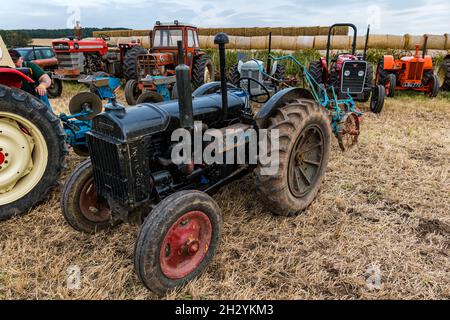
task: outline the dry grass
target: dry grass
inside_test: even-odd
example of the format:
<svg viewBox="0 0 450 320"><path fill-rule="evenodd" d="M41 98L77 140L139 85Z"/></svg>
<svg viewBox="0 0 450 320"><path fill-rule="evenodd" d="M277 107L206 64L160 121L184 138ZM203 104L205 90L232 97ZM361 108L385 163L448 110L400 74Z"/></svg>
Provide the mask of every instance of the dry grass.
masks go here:
<svg viewBox="0 0 450 320"><path fill-rule="evenodd" d="M366 114L359 146L344 154L339 151L335 140L326 180L318 197L306 212L294 218L274 217L261 205L251 176L224 188L215 198L223 209L223 236L219 252L204 275L178 291L169 293L165 298L172 299L354 299L450 299L450 160L450 101L447 95L431 101L416 95L405 95L395 99L389 99L382 115ZM153 299L157 297L145 290L134 273L132 262L134 241L138 230L137 226L123 225L110 232L89 236L74 231L65 222L59 210L59 190L53 193L48 202L34 209L27 215L0 224L0 299ZM69 291L66 286L67 268L78 264L82 273L82 289ZM370 275L367 268L377 264L381 271L381 288L370 291L365 281ZM70 87L63 99L52 100L58 111L64 110L69 96L82 87ZM71 153L68 162L67 174L82 160Z"/></svg>

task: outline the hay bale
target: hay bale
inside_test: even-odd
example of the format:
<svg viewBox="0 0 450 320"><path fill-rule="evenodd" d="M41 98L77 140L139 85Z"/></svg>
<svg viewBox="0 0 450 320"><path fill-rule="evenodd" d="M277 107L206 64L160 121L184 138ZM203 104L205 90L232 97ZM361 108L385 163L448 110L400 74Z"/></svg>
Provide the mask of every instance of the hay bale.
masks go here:
<svg viewBox="0 0 450 320"><path fill-rule="evenodd" d="M250 50L251 48L251 37L236 37L236 49L243 50Z"/></svg>
<svg viewBox="0 0 450 320"><path fill-rule="evenodd" d="M297 37L291 36L287 36L289 37L282 37L281 42L281 50L295 50L297 45Z"/></svg>
<svg viewBox="0 0 450 320"><path fill-rule="evenodd" d="M427 47L428 49L443 50L445 49L446 43L446 39L445 35L425 35L428 36Z"/></svg>
<svg viewBox="0 0 450 320"><path fill-rule="evenodd" d="M319 36L315 36L314 44L314 48L318 50L324 50L326 49L327 37L328 36L320 35Z"/></svg>
<svg viewBox="0 0 450 320"><path fill-rule="evenodd" d="M444 36L445 36L445 50L450 50L450 35L446 33Z"/></svg>
<svg viewBox="0 0 450 320"><path fill-rule="evenodd" d="M251 45L251 49L254 50L266 50L264 49L268 48L268 37L266 36L253 36L255 37L250 37Z"/></svg>
<svg viewBox="0 0 450 320"><path fill-rule="evenodd" d="M405 45L404 49L409 50L414 50L417 43L422 49L424 42L424 38L423 36L419 36L411 35L407 34L406 36L405 34Z"/></svg>
<svg viewBox="0 0 450 320"><path fill-rule="evenodd" d="M296 41L295 50L310 49L314 48L314 36L298 36L297 38L296 36Z"/></svg>
<svg viewBox="0 0 450 320"><path fill-rule="evenodd" d="M351 37L349 36L345 36L339 35L337 36L332 36L331 41L331 47L334 49L338 49L342 50L343 49L347 49L351 48L351 41L350 43Z"/></svg>

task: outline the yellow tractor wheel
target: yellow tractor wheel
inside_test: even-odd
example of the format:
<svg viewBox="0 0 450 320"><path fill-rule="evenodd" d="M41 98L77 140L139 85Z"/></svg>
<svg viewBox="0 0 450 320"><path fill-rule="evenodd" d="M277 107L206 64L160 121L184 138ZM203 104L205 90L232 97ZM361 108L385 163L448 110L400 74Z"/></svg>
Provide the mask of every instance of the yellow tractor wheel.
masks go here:
<svg viewBox="0 0 450 320"><path fill-rule="evenodd" d="M58 118L42 103L34 97L20 90L0 85L0 221L24 212L45 199L52 187L56 184L63 167L65 155L67 153L64 141L64 133Z"/></svg>

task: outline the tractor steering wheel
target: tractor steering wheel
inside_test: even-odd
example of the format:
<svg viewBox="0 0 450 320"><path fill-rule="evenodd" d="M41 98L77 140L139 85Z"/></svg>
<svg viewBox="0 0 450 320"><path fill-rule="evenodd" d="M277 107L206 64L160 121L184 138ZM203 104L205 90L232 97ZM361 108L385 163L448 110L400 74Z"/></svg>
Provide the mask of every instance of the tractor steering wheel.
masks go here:
<svg viewBox="0 0 450 320"><path fill-rule="evenodd" d="M258 103L266 103L270 98L270 93L266 86L257 80L253 78L247 77L241 77L238 81L236 86L247 92L251 101ZM251 91L251 83L252 81L262 88L264 92L262 93L256 94L252 94ZM242 88L241 83L243 80L247 80L247 88ZM257 98L261 97L262 96L266 97L263 102Z"/></svg>

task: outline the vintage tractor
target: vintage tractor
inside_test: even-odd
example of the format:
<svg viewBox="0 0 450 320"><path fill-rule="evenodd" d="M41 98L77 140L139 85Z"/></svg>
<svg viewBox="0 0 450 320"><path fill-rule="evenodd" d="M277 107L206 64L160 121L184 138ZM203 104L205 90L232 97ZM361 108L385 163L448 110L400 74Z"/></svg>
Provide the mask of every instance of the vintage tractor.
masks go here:
<svg viewBox="0 0 450 320"><path fill-rule="evenodd" d="M64 131L59 120L44 103L30 93L21 90L23 82L34 82L28 75L29 69L16 69L0 36L0 220L4 220L25 212L37 204L45 200L51 190L58 182L60 174L64 167L64 162L67 149L64 140Z"/></svg>
<svg viewBox="0 0 450 320"><path fill-rule="evenodd" d="M376 83L384 86L388 97L393 97L396 91L403 91L407 90L423 92L431 98L436 97L439 91L439 81L438 76L434 74L433 67L432 56L426 55L427 47L427 38L426 36L422 55L419 55L419 49L420 45L416 45L415 55L413 55L409 52L403 55L400 59L396 59L391 55L386 55L379 61L376 76Z"/></svg>
<svg viewBox="0 0 450 320"><path fill-rule="evenodd" d="M339 99L344 98L351 95L355 101L366 102L371 99L370 106L370 110L375 113L379 113L383 109L385 92L383 87L379 85L373 86L373 68L371 64L366 61L366 55L370 30L370 26L368 27L365 42L364 51L362 55L356 55L357 33L357 29L355 25L346 23L339 23L330 27L328 32L326 56L321 58L320 61L314 61L310 63L309 72L317 84L322 84L327 88L332 88ZM340 53L331 57L330 56L332 34L334 29L340 26L347 26L354 30L351 53Z"/></svg>
<svg viewBox="0 0 450 320"><path fill-rule="evenodd" d="M330 154L331 125L329 112L315 101L312 93L302 88L287 88L270 97L270 92L263 84L252 78L241 78L236 86L226 83L225 46L229 40L226 34L218 33L214 41L219 47L221 82L206 83L191 93L190 68L184 64L176 66L178 100L154 104L146 103L126 108L119 105L106 105L106 111L93 118L93 127L88 137L90 159L85 161L69 176L63 189L61 207L65 218L72 227L82 232L91 233L110 228L122 222L143 221L135 246L134 259L136 272L146 287L159 294L184 284L201 274L213 258L220 240L222 218L220 208L211 196L221 187L235 179L254 171L261 199L274 214L288 216L297 214L306 209L316 197L322 182ZM264 92L265 100L257 114L252 110L250 101L261 101L261 94L254 95L248 83L258 83ZM214 162L205 160L205 154L214 156ZM178 135L180 131L187 139L183 143ZM182 152L176 152L183 145L188 147ZM182 154L182 162L174 155ZM179 41L179 55L183 47ZM275 161L266 161L267 156Z"/></svg>
<svg viewBox="0 0 450 320"><path fill-rule="evenodd" d="M110 51L107 44L109 37L105 35L101 35L97 38L90 38L82 39L79 25L75 31L76 36L62 39L57 39L52 41L52 45L58 60L58 69L55 70L54 77L64 80L78 80L80 76L93 74L102 71L116 77L128 79L137 79L136 59L139 54L147 53L147 51L136 42L125 43L118 45L118 51Z"/></svg>
<svg viewBox="0 0 450 320"><path fill-rule="evenodd" d="M214 68L213 63L210 57L200 50L197 26L181 23L176 20L172 23L162 23L157 20L152 33L152 48L148 54L142 54L138 56L137 70L138 80L133 79L128 81L125 87L125 96L128 104L133 105L144 102L159 102L176 98L175 79L175 67L181 62L189 66L191 70L191 79L193 87L197 88L204 84L214 80ZM178 56L177 43L181 39L183 46L183 56Z"/></svg>
<svg viewBox="0 0 450 320"><path fill-rule="evenodd" d="M264 66L263 61L251 59L247 59L246 55L238 54L238 63L231 66L229 70L229 81L236 86L241 77L248 77L253 78L264 84L273 94L276 93L283 83L285 83L285 67L283 64L276 61L272 63L271 55L272 47L272 34L270 31L268 38L268 56L266 64L266 68L264 73L260 72L262 66ZM262 90L254 83L252 83L255 90Z"/></svg>
<svg viewBox="0 0 450 320"><path fill-rule="evenodd" d="M450 91L450 54L448 54L448 55L444 57L443 61L440 66L437 73L439 81L441 85L441 90L444 91Z"/></svg>

